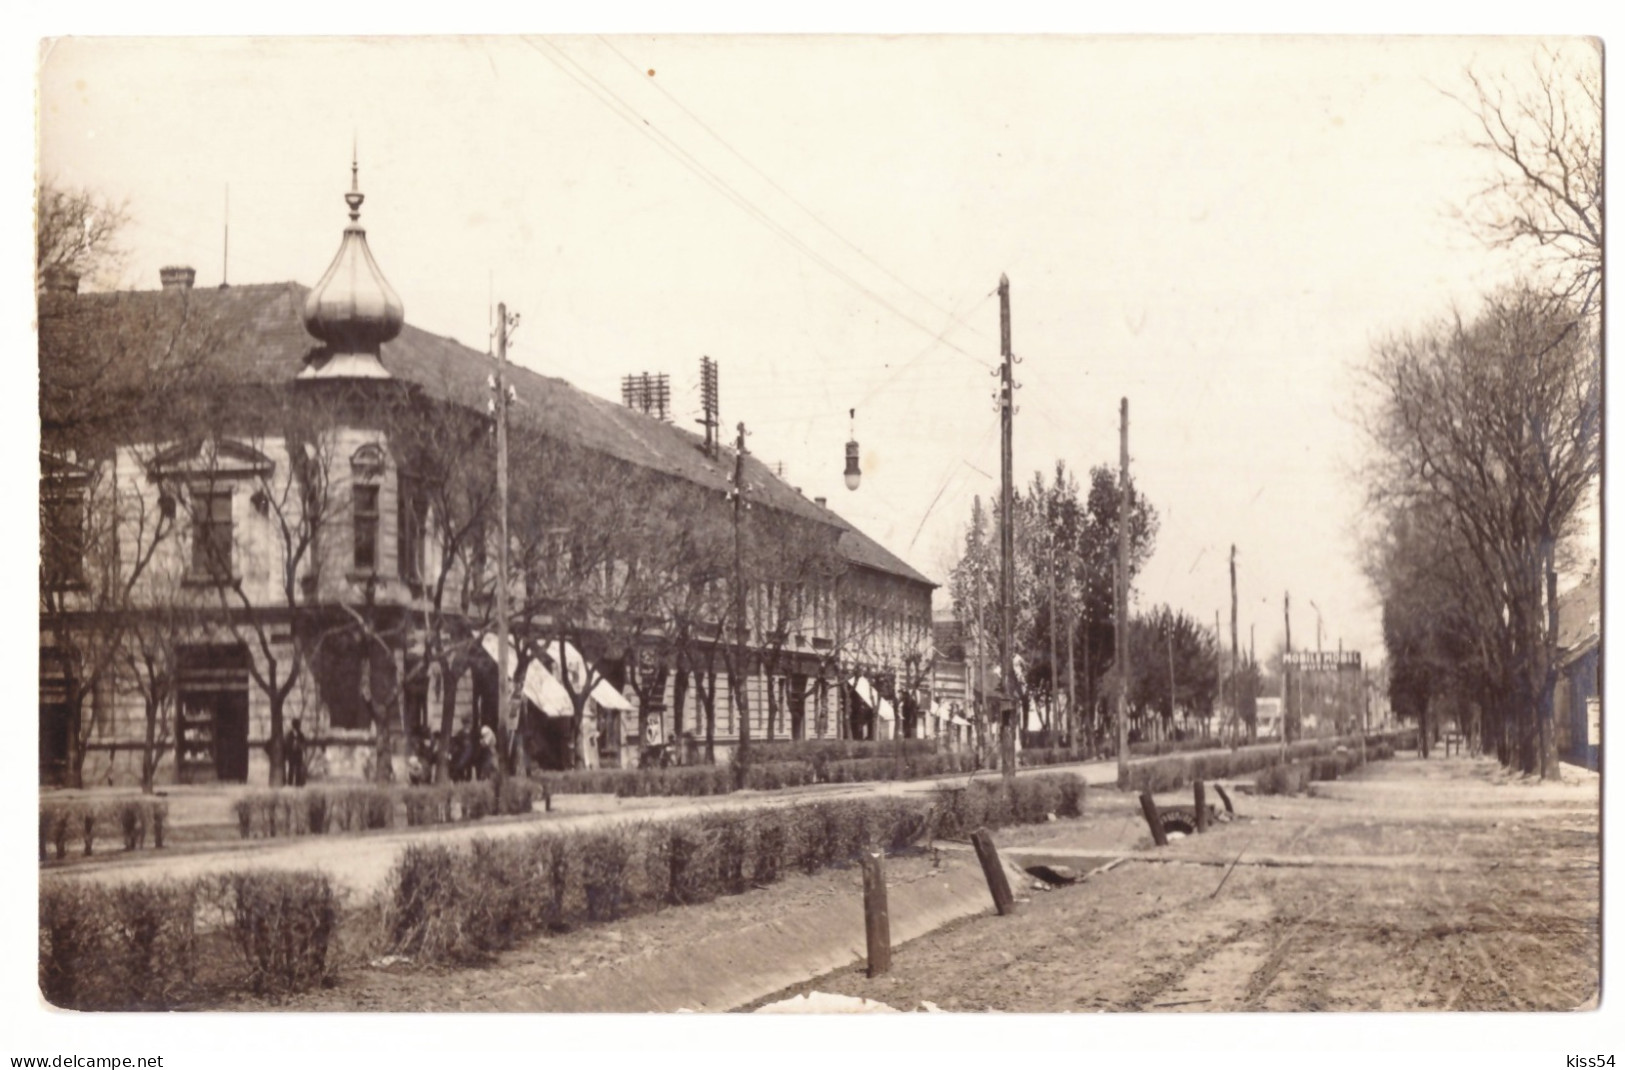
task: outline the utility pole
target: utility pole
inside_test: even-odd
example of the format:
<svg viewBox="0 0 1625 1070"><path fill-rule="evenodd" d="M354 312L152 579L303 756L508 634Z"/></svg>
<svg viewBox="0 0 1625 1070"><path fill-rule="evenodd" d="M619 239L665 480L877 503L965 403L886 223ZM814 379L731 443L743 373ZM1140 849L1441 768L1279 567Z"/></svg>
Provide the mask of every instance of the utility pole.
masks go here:
<svg viewBox="0 0 1625 1070"><path fill-rule="evenodd" d="M1290 619L1290 592L1284 592L1283 600L1285 631L1285 655L1283 659L1283 704L1281 729L1283 761L1287 744L1291 741L1289 727L1292 723L1292 646Z"/></svg>
<svg viewBox="0 0 1625 1070"><path fill-rule="evenodd" d="M984 621L984 596L983 587L985 554L974 565L976 587L975 600L977 647L976 682L973 697L973 715L976 722L975 729L979 737L979 748L985 747L988 718L986 698L986 652ZM975 515L980 518L979 496L976 496ZM978 533L978 551L980 555L984 549Z"/></svg>
<svg viewBox="0 0 1625 1070"><path fill-rule="evenodd" d="M1240 735L1241 727L1239 693L1238 662L1236 565L1236 546L1232 544L1230 558L1231 614L1230 626L1232 643L1231 671L1234 723L1237 735Z"/></svg>
<svg viewBox="0 0 1625 1070"><path fill-rule="evenodd" d="M1173 629L1174 619L1171 609L1168 618L1168 628L1166 633L1170 689L1170 723L1172 723L1175 716L1176 696L1176 682L1173 643Z"/></svg>
<svg viewBox="0 0 1625 1070"><path fill-rule="evenodd" d="M1059 660L1058 656L1055 593L1055 561L1053 517L1049 517L1048 543L1049 557L1048 583L1050 628L1050 704L1051 714L1049 727L1051 736L1046 742L1046 746L1055 746L1053 734L1058 728L1055 714L1059 696Z"/></svg>
<svg viewBox="0 0 1625 1070"><path fill-rule="evenodd" d="M742 526L743 512L746 507L743 463L746 429L742 420L737 426L736 455L731 496L733 509L733 564L734 608L736 635L734 679L730 680L730 697L737 704L741 716L737 764L742 776L747 764L750 738L750 715L746 687L747 667L745 659L748 625L745 615L746 603L742 566Z"/></svg>
<svg viewBox="0 0 1625 1070"><path fill-rule="evenodd" d="M517 314L510 320L503 302L498 307L495 383L498 519L498 569L496 587L498 658L498 732L507 737L511 698L510 694L508 578L509 552L507 412L509 400L506 379L507 349L510 326L518 324ZM500 800L500 785L507 740L499 737L496 764Z"/></svg>
<svg viewBox="0 0 1625 1070"><path fill-rule="evenodd" d="M1128 449L1129 417L1129 400L1125 397L1120 400L1120 451L1118 541L1114 630L1115 648L1115 666L1118 676L1117 701L1118 775L1119 783L1126 783L1128 755L1128 629L1129 495L1129 453Z"/></svg>
<svg viewBox="0 0 1625 1070"><path fill-rule="evenodd" d="M998 290L1000 301L1001 375L1000 407L1001 417L1001 500L1000 523L1001 560L1001 654L1002 676L1000 693L1001 753L1003 774L1006 781L1013 781L1015 774L1015 720L1013 708L1016 694L1013 660L1014 601L1013 582L1014 557L1013 534L1013 364L1009 281L1006 275L1001 275Z"/></svg>

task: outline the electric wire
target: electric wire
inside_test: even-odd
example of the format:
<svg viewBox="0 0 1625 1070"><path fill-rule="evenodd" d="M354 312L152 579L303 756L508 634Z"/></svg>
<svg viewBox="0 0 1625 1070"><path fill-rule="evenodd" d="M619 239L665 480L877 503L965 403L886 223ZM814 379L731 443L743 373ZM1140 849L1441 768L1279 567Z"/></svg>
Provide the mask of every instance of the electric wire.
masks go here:
<svg viewBox="0 0 1625 1070"><path fill-rule="evenodd" d="M870 254L836 230L804 203L743 154L713 128L687 107L658 81L650 80L650 84L725 149L748 167L805 214L815 223L861 257L876 269L919 299L972 332L986 338L991 336L955 314L875 260ZM597 39L635 73L641 75L643 70L600 34Z"/></svg>
<svg viewBox="0 0 1625 1070"><path fill-rule="evenodd" d="M933 337L932 348L941 344L986 367L993 366L945 337L954 324L936 332L814 250L752 202L656 126L571 56L544 38L540 42L558 56L551 55L530 38L521 38L525 43L630 126L651 139L656 146L791 247L844 283L913 327Z"/></svg>

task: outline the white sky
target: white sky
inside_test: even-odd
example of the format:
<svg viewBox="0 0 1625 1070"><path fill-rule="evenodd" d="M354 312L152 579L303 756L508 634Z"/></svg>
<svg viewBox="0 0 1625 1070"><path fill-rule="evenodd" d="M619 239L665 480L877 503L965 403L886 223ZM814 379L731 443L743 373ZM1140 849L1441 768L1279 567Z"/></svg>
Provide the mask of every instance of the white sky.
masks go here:
<svg viewBox="0 0 1625 1070"><path fill-rule="evenodd" d="M642 78L600 43L582 37L554 43L757 208L928 331L840 282L677 164L534 49L508 41L415 49L329 44L292 50L146 42L134 62L91 42L60 48L41 76L42 164L52 175L130 198L134 279L150 287L161 263L192 262L205 286L218 283L223 187L232 185L232 280L315 282L338 245L352 132L359 137L370 242L416 325L482 344L490 289L526 316L514 358L613 398L622 372L667 370L687 406L699 353L721 360L724 418L751 422L754 448L931 574L943 574L972 494L995 495L998 458L987 374L997 355L996 278L1011 275L1021 390L1015 457L1022 481L1060 456L1079 469L1116 458L1116 399L1130 396L1137 474L1163 514L1162 535L1139 594L1209 618L1229 597L1223 563L1230 542L1240 546L1243 629L1256 621L1260 651L1274 642L1281 590L1292 589L1299 645L1321 606L1328 634L1374 651L1378 620L1351 557L1358 498L1343 476L1355 442L1343 418L1349 369L1375 337L1471 299L1503 270L1447 218L1484 165L1460 147L1463 115L1436 92L1472 57L1489 67L1521 63L1523 43L1477 40L784 42L614 39ZM1472 1049L1474 1066L1560 1065L1564 1051L1616 1051L1617 999L1597 1015L1489 1016L946 1016L891 1023L759 1021L703 1016L548 1022L543 1040L535 1019L319 1016L74 1018L37 1009L9 1034L42 1053L165 1053L174 1067L207 1050L240 1065L451 1064L500 1052L529 1059L640 1048L656 1058L772 1045L774 1066L829 1065L826 1050L883 1051L947 1066L1015 1049L1121 1059L1176 1052L1214 1066L1254 1066L1265 1049L1333 1068ZM938 4L927 14L877 2L746 7L705 2L549 11L526 20L544 27L919 31L1089 30L1606 33L1615 18L1596 2L1475 3L1470 21L1405 0L1343 5L1165 4L1073 14L1048 3ZM78 2L19 15L0 76L9 76L13 364L30 343L31 269L23 255L33 183L33 40L65 34L513 31L516 14L483 0L391 10L289 0L271 6ZM10 1005L36 1006L30 879L15 883L4 978ZM835 239L661 95L656 84L898 279L901 285ZM866 454L864 488L850 495L839 482L846 409L854 405ZM13 680L32 672L32 620L19 611L5 663ZM4 420L19 435L36 424L33 385L23 378ZM27 740L12 748L11 782L34 794ZM8 808L7 842L27 851L27 807ZM970 321L944 335L976 358L928 343L948 324L943 307ZM32 550L12 556L17 591L33 582ZM35 476L20 463L3 470L23 501Z"/></svg>
<svg viewBox="0 0 1625 1070"><path fill-rule="evenodd" d="M1533 44L1515 39L577 38L416 40L66 40L48 52L41 72L41 162L45 175L129 201L130 282L153 288L160 264L195 265L201 286L220 282L228 184L232 282L316 281L339 243L352 138L358 139L369 241L416 325L484 348L491 294L523 315L512 359L614 399L625 372L669 371L680 420L696 414L699 355L719 360L724 426L746 420L753 449L932 577L945 580L973 494L997 496L998 449L990 370L998 359L997 277L1010 274L1019 391L1014 464L1020 484L1061 457L1077 470L1116 459L1117 399L1130 397L1132 463L1163 524L1137 597L1228 621L1227 547L1238 545L1242 638L1269 650L1281 633L1281 593L1294 593L1296 644L1313 643L1318 604L1326 643L1378 650L1379 620L1352 548L1360 524L1349 374L1374 338L1469 302L1506 271L1450 214L1483 180L1492 161L1465 146L1466 112L1444 95L1465 68L1524 70ZM855 407L866 476L857 494L841 486L847 409Z"/></svg>

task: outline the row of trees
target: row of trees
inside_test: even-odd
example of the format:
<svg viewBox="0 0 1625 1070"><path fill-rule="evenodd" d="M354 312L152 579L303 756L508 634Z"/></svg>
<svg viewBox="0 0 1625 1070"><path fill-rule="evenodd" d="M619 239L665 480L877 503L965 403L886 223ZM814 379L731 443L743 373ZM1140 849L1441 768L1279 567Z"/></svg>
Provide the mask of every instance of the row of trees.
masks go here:
<svg viewBox="0 0 1625 1070"><path fill-rule="evenodd" d="M1461 101L1472 115L1479 145L1497 166L1468 217L1489 244L1528 254L1522 279L1485 297L1481 304L1376 344L1365 368L1370 455L1365 474L1373 523L1368 535L1368 572L1380 596L1394 712L1420 722L1425 740L1438 716L1451 716L1510 767L1555 776L1557 760L1553 700L1559 665L1557 601L1558 575L1596 553L1575 545L1582 506L1598 484L1602 422L1600 312L1603 228L1600 55L1587 45L1570 54L1542 52L1522 82L1469 74Z"/></svg>
<svg viewBox="0 0 1625 1070"><path fill-rule="evenodd" d="M82 782L86 751L108 733L94 714L99 697L139 695L145 710L141 777L148 790L164 753L176 745L176 704L189 648L240 644L251 653L244 666L269 713L270 783L281 783L288 721L316 705L362 711L349 725L377 740L373 775L384 780L411 705L438 693L438 761L444 777L459 706L458 682L493 671L481 640L493 629L498 517L490 417L464 383L294 381L257 381L241 367L266 325L223 313L228 295L194 292L73 294L40 293L42 657L62 680L69 783ZM721 678L727 680L748 740L747 674L767 677L766 734L805 735L808 701L856 669L888 671L901 691L928 669L928 626L901 587L858 575L838 552L839 527L769 505L764 466L745 463L737 571L734 566L735 512L723 493L643 467L554 432L520 400L510 431L509 596L519 680L531 659L541 659L571 699L572 731L555 742L579 765L589 698L608 673L648 718L673 684L675 731L683 733L689 704L711 755ZM38 266L93 274L96 254L43 229L102 215L94 195L43 191ZM545 749L538 722L522 722L521 739L502 742L518 761Z"/></svg>
<svg viewBox="0 0 1625 1070"><path fill-rule="evenodd" d="M1024 714L1034 710L1046 733L1079 746L1104 738L1111 724L1103 707L1111 689L1116 614L1113 597L1121 509L1118 476L1104 464L1090 470L1086 494L1064 461L1058 461L1048 480L1042 471L1013 495L1014 561L1014 633L1010 640L1017 668L1016 693ZM1160 605L1131 621L1128 639L1130 651L1129 714L1134 730L1143 735L1173 735L1181 715L1206 722L1212 715L1219 686L1217 637L1186 613ZM950 591L957 616L969 640L972 679L984 678L988 692L998 690L1001 619L999 608L998 516L988 516L977 498L967 527L964 549L951 574ZM1130 584L1152 554L1158 525L1157 511L1130 482L1128 516Z"/></svg>

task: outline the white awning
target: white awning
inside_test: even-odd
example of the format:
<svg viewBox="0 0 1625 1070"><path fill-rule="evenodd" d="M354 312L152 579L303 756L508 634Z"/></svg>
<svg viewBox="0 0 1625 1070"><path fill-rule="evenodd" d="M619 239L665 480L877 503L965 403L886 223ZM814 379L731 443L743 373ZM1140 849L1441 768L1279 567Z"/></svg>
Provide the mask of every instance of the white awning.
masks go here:
<svg viewBox="0 0 1625 1070"><path fill-rule="evenodd" d="M860 676L854 680L852 686L859 698L873 709L879 719L887 721L895 721L895 716L890 702L880 696L875 688L866 678Z"/></svg>
<svg viewBox="0 0 1625 1070"><path fill-rule="evenodd" d="M578 689L584 686L590 675L584 658L572 644L565 640L555 640L545 648L556 664L564 663L572 686ZM610 710L630 711L634 708L611 683L601 677L593 685L589 697L601 707ZM561 648L564 654L560 658Z"/></svg>
<svg viewBox="0 0 1625 1070"><path fill-rule="evenodd" d="M525 698L535 705L547 716L573 716L573 705L565 688L538 660L532 659L527 665L521 691ZM481 645L493 662L497 662L498 642L496 635L487 634L482 639ZM511 679L517 667L519 657L511 644L508 650L507 671Z"/></svg>

